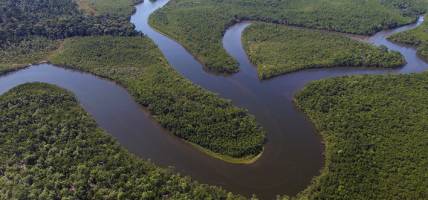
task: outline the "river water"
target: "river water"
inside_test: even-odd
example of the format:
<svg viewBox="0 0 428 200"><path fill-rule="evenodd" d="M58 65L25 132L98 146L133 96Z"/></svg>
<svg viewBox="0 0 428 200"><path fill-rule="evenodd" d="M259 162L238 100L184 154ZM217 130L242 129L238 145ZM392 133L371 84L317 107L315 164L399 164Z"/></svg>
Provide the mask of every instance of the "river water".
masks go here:
<svg viewBox="0 0 428 200"><path fill-rule="evenodd" d="M242 47L241 35L250 22L239 23L229 28L224 34L223 45L227 52L240 63L240 72L229 76L216 75L206 72L203 67L188 51L175 41L151 28L148 23L148 18L152 13L166 4L170 0L158 0L154 2L148 1L137 6L136 12L131 19L137 30L143 32L156 43L172 67L192 82L218 94L222 97L232 100L235 105L247 109L267 131L267 142L262 157L254 163L249 165L230 164L207 156L169 133L157 124L144 109L135 102L125 89L110 81L89 74L45 64L37 65L0 77L0 95L18 85L29 82L44 82L54 84L73 92L86 111L92 115L100 126L116 138L121 144L132 152L161 166L172 166L179 172L201 182L221 186L230 191L249 196L254 193L263 199L272 199L278 194L294 195L306 188L313 177L318 175L323 165L323 149L322 140L311 123L302 112L297 109L292 101L294 94L310 81L332 77L361 74L410 73L423 71L428 68L427 64L417 56L414 48L398 45L384 39L393 33L412 29L422 23L423 17L415 24L388 31L383 31L371 37L364 38L364 40L376 45L384 45L392 50L399 51L406 58L407 64L403 67L394 69L338 68L305 70L262 81L258 79L256 68L251 63Z"/></svg>

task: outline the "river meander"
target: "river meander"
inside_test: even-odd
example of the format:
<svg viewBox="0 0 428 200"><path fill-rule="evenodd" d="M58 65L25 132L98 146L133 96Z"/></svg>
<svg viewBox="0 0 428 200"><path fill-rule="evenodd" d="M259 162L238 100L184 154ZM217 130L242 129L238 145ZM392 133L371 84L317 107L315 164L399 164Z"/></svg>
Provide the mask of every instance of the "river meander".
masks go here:
<svg viewBox="0 0 428 200"><path fill-rule="evenodd" d="M90 113L102 128L119 140L121 144L132 152L161 166L172 166L179 172L201 182L221 186L227 190L249 196L254 193L263 199L271 199L278 194L294 195L306 188L313 177L318 175L323 165L323 149L322 140L311 123L302 112L297 109L293 102L293 96L310 81L339 76L363 74L408 73L420 72L428 69L428 65L418 57L414 48L398 45L384 39L393 33L414 28L423 22L423 17L417 23L392 30L380 32L371 37L363 38L368 42L378 45L386 45L390 50L399 51L405 58L408 64L398 69L339 68L305 70L283 75L272 79L262 81L258 79L256 68L250 62L242 46L241 34L251 22L242 22L231 27L224 33L223 44L227 52L240 63L240 72L229 76L222 76L206 72L201 64L180 44L151 28L148 22L149 15L166 4L169 0L159 0L154 2L148 1L137 6L136 12L131 19L137 30L144 33L156 43L172 67L192 82L225 98L232 100L235 105L249 110L267 131L267 141L263 154L255 163L247 165L230 164L205 155L188 144L173 136L157 124L143 108L136 103L124 88L110 81L92 75L47 64L37 65L0 77L0 95L18 85L29 82L42 82L54 84L73 92L86 111Z"/></svg>

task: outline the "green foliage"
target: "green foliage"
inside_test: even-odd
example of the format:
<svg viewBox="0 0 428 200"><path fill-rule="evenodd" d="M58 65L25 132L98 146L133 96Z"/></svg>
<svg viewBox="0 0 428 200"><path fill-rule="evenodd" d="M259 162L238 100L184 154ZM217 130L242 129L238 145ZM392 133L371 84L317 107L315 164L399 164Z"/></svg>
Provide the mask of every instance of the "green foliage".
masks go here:
<svg viewBox="0 0 428 200"><path fill-rule="evenodd" d="M91 16L85 15L79 10L75 1L73 0L0 0L0 42L8 41L18 41L29 36L41 36L53 39L60 39L73 36L98 35L132 35L136 34L133 26L129 21L127 16L114 16L110 15L96 16Z"/></svg>
<svg viewBox="0 0 428 200"><path fill-rule="evenodd" d="M326 165L320 177L303 193L301 197L312 199L428 199L428 102L428 73L414 75L358 76L329 79L313 82L297 95L296 99L297 105L307 113L323 136L326 146Z"/></svg>
<svg viewBox="0 0 428 200"><path fill-rule="evenodd" d="M424 21L422 25L414 29L403 32L397 33L389 37L388 39L392 41L404 44L411 45L417 47L417 51L419 55L426 59L428 59L428 22Z"/></svg>
<svg viewBox="0 0 428 200"><path fill-rule="evenodd" d="M417 14L425 11L426 7L418 7L425 4L426 0L345 0L228 0L181 0L169 2L165 7L158 11L151 17L150 22L154 27L174 38L186 47L211 70L225 72L234 72L238 70L236 62L224 51L221 41L222 34L227 26L241 20L254 20L307 27L341 32L361 34L372 34L380 30L412 22Z"/></svg>
<svg viewBox="0 0 428 200"><path fill-rule="evenodd" d="M63 50L50 60L54 63L69 66L114 80L125 86L140 104L148 108L156 120L163 126L179 137L216 153L237 158L244 157L254 157L262 151L265 136L260 126L257 125L255 119L244 110L233 106L231 102L221 99L216 95L206 91L180 76L177 72L170 68L158 49L148 38L134 37L118 37L105 36L101 37L74 38L65 40Z"/></svg>
<svg viewBox="0 0 428 200"><path fill-rule="evenodd" d="M404 58L398 52L391 52L347 37L339 34L305 29L288 27L281 25L277 25L262 23L257 23L247 28L243 35L243 44L252 62L257 65L260 78L265 79L285 73L308 68L347 66L382 67L395 67L405 64Z"/></svg>
<svg viewBox="0 0 428 200"><path fill-rule="evenodd" d="M136 33L133 26L128 19L133 9L132 5L126 4L129 8L125 9L125 4L112 4L121 8L106 10L102 15L94 16L84 15L78 8L75 0L0 0L0 74L10 71L18 69L30 63L38 62L46 58L49 52L58 47L58 42L54 40L73 36L98 35L135 35ZM127 0L133 2L135 0Z"/></svg>
<svg viewBox="0 0 428 200"><path fill-rule="evenodd" d="M144 0L82 0L80 1L85 1L89 3L91 7L95 10L96 15L115 15L130 16L134 11L134 5L135 5L143 1Z"/></svg>
<svg viewBox="0 0 428 200"><path fill-rule="evenodd" d="M7 42L3 44L4 48L0 48L0 75L9 71L18 69L29 64L39 62L46 58L51 51L55 50L59 46L58 42L46 39L46 38L35 37L22 40L19 42L12 42L14 43Z"/></svg>
<svg viewBox="0 0 428 200"><path fill-rule="evenodd" d="M424 0L382 0L381 3L385 5L390 7L399 9L405 16L414 16L419 15L426 12L428 7L428 1Z"/></svg>
<svg viewBox="0 0 428 200"><path fill-rule="evenodd" d="M79 105L75 98L69 93L59 88L50 85L34 83L20 86L11 90L0 98L0 199L244 199L216 187L196 183L187 177L183 177L169 170L159 168L148 162L141 160L124 149L113 138L97 127L96 123Z"/></svg>

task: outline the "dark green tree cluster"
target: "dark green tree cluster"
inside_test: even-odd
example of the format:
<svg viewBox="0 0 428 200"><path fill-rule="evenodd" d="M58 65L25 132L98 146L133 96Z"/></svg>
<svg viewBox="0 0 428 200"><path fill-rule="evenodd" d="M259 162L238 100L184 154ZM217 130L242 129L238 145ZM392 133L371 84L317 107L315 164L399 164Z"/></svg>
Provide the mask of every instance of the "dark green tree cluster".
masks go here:
<svg viewBox="0 0 428 200"><path fill-rule="evenodd" d="M245 110L234 106L231 102L220 98L215 94L208 92L186 80L171 68L154 43L147 38L135 37L119 37L103 36L99 37L74 38L65 40L63 50L52 57L51 61L56 64L68 66L114 80L125 86L141 105L147 107L159 123L177 136L211 151L216 153L234 158L253 157L262 152L265 134L261 127L257 124L255 118Z"/></svg>
<svg viewBox="0 0 428 200"><path fill-rule="evenodd" d="M50 40L42 37L30 37L22 40L18 42L7 42L4 44L4 48L0 48L0 75L7 72L19 69L22 67L32 63L38 62L46 58L50 52L58 48L59 42Z"/></svg>
<svg viewBox="0 0 428 200"><path fill-rule="evenodd" d="M79 9L75 1L71 0L0 0L0 40L2 45L6 41L18 41L29 36L42 36L51 39L61 39L73 36L100 35L132 35L136 34L133 25L129 22L128 17L104 15L100 16L94 16L84 15Z"/></svg>
<svg viewBox="0 0 428 200"><path fill-rule="evenodd" d="M426 12L428 7L428 1L424 0L381 0L380 2L385 5L388 6L399 9L405 16L414 16L422 14Z"/></svg>
<svg viewBox="0 0 428 200"><path fill-rule="evenodd" d="M96 15L112 15L125 16L129 16L135 11L135 7L134 6L138 4L143 2L143 0L77 0L78 4L81 10L82 10L86 13Z"/></svg>
<svg viewBox="0 0 428 200"><path fill-rule="evenodd" d="M113 138L97 127L96 123L79 105L75 98L68 92L56 87L45 84L35 83L23 85L13 89L0 97L0 199L136 199L243 199L245 198L228 193L220 188L196 183L189 178L181 176L169 170L157 167L150 163L138 158L124 149Z"/></svg>
<svg viewBox="0 0 428 200"><path fill-rule="evenodd" d="M300 195L309 199L408 199L428 199L428 193L428 79L428 73L408 75L366 76L360 76L337 78L318 81L312 83L296 96L297 105L307 113L318 129L323 137L326 145L326 165L321 174L309 188Z"/></svg>
<svg viewBox="0 0 428 200"><path fill-rule="evenodd" d="M103 9L101 14L91 15L84 13L84 9L80 7L82 2L90 3L89 1L83 0L76 1L72 0L0 0L0 74L19 69L30 64L36 63L46 59L50 52L56 49L59 45L59 40L65 38L75 36L100 35L110 35L125 36L137 34L133 26L129 21L129 16L134 9L132 5L138 0L122 0L115 2L104 0L92 0L90 1Z"/></svg>
<svg viewBox="0 0 428 200"><path fill-rule="evenodd" d="M424 21L423 24L418 27L414 29L403 32L397 33L389 37L388 39L394 42L415 46L417 49L418 54L425 59L428 60L428 22Z"/></svg>
<svg viewBox="0 0 428 200"><path fill-rule="evenodd" d="M397 52L389 52L388 50L355 40L341 34L322 31L304 29L264 23L256 23L245 30L243 37L243 44L252 62L257 65L259 76L262 80L285 73L308 68L335 67L395 67L403 65L405 62L404 58Z"/></svg>
<svg viewBox="0 0 428 200"><path fill-rule="evenodd" d="M222 34L227 26L242 20L253 20L290 25L341 32L360 34L372 34L380 30L394 27L412 22L416 19L416 15L426 10L426 0L310 0L211 0L181 0L179 1L172 1L152 16L149 22L157 29L177 40L186 47L211 70L223 72L238 72L237 64L224 50L221 42Z"/></svg>

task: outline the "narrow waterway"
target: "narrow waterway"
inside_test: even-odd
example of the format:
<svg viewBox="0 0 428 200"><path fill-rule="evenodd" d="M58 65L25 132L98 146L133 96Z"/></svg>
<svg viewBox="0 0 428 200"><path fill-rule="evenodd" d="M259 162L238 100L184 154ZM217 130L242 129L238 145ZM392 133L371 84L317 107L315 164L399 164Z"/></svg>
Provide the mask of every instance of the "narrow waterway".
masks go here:
<svg viewBox="0 0 428 200"><path fill-rule="evenodd" d="M157 124L144 109L135 102L125 89L110 81L89 74L45 64L37 65L0 77L0 95L18 85L29 82L43 82L53 84L73 92L86 111L90 113L102 128L119 140L121 144L132 152L161 166L172 166L179 172L201 182L221 186L228 190L249 196L254 193L263 199L271 199L278 194L294 195L307 187L313 177L318 175L323 165L323 150L322 141L311 123L302 112L296 109L292 101L294 94L310 81L331 77L359 74L407 73L424 71L428 66L425 62L417 57L415 49L390 43L384 38L393 33L413 28L421 23L423 18L416 24L403 27L390 31L383 31L365 40L376 45L384 45L403 54L408 64L401 68L385 70L379 69L347 68L319 69L300 71L264 81L258 80L255 67L249 61L241 43L241 34L250 23L245 22L234 25L226 31L223 41L225 49L239 62L241 71L231 76L223 76L207 73L196 59L178 43L152 29L148 24L148 18L154 11L166 4L169 0L158 0L154 2L148 1L137 6L137 12L132 16L131 20L139 31L143 32L157 44L173 68L191 81L232 101L236 105L247 109L256 116L257 120L268 132L268 140L262 157L256 162L250 165L234 165L209 157L173 136Z"/></svg>

